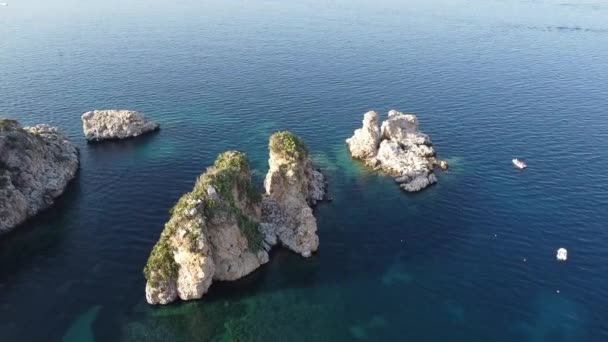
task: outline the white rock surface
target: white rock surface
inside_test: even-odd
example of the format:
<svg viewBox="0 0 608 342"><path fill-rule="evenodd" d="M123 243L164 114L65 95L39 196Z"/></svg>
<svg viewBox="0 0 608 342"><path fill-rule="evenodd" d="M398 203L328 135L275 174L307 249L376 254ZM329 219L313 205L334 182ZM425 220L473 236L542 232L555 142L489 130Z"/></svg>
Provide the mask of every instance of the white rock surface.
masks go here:
<svg viewBox="0 0 608 342"><path fill-rule="evenodd" d="M326 183L324 177L320 172L313 169L307 152L302 151L301 158L292 158L279 150L275 151L270 148L269 168L264 184L266 192L263 199L262 212L262 220L266 233L269 237L265 239L269 245L275 240L272 235L276 235L276 240L295 252L305 257L311 256L313 252L317 251L319 244L319 239L317 233L317 224L311 206L326 198ZM294 136L289 136L290 139L300 139Z"/></svg>
<svg viewBox="0 0 608 342"><path fill-rule="evenodd" d="M28 218L49 207L53 204L56 197L60 196L71 179L75 176L79 166L79 156L78 151L72 143L54 127L42 124L32 127L22 128L16 121L5 119L0 119L0 233L11 230Z"/></svg>
<svg viewBox="0 0 608 342"><path fill-rule="evenodd" d="M430 138L425 134L419 131L419 124L415 115L402 113L391 109L386 120L382 123L379 140L369 138L374 133L364 134L362 133L375 131L369 128L372 123L377 125L377 116L365 114L364 127L356 131L353 137L347 139L347 144L353 158L364 160L368 166L381 169L393 176L402 189L409 192L419 191L438 181L433 173L435 165L447 168L447 163L439 162L435 159L435 152Z"/></svg>
<svg viewBox="0 0 608 342"><path fill-rule="evenodd" d="M346 141L352 156L359 159L366 159L375 156L380 140L380 131L378 125L378 114L372 110L364 114L364 118L362 122L363 126L355 131L353 136Z"/></svg>
<svg viewBox="0 0 608 342"><path fill-rule="evenodd" d="M124 110L97 110L84 113L81 117L83 125L83 129L86 139L90 141L98 141L112 139L123 139L138 136L159 129L159 124L147 120L143 114L134 111Z"/></svg>

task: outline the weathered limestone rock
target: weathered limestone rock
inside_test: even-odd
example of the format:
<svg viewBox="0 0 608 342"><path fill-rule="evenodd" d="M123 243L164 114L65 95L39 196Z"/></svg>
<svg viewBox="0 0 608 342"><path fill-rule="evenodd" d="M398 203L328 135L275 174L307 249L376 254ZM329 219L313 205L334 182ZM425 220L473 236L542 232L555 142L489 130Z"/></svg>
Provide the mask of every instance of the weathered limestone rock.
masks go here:
<svg viewBox="0 0 608 342"><path fill-rule="evenodd" d="M221 154L212 166L197 180L193 191L182 196L172 210L172 214L150 256L144 271L147 280L146 289L146 298L149 304L166 304L179 298L185 300L201 298L207 291L213 280L236 280L250 273L268 260L268 254L264 249L262 232L259 227L261 212L260 196L251 184L251 176L247 159L242 153L231 151Z"/></svg>
<svg viewBox="0 0 608 342"><path fill-rule="evenodd" d="M369 113L365 113L364 127L355 131L353 137L347 139L347 144L353 158L362 159L370 167L383 170L394 177L396 182L401 184L400 187L406 191L412 192L419 191L436 182L436 177L433 172L435 165L439 165L442 169L447 169L447 162L438 163L435 158L435 152L430 138L425 134L419 131L419 124L415 115L402 113L392 109L381 126L379 142L372 139L361 139L362 132L370 132L369 126L371 122L377 124L377 114L375 121L367 118ZM373 153L361 153L361 151L373 151ZM370 133L364 136L374 135Z"/></svg>
<svg viewBox="0 0 608 342"><path fill-rule="evenodd" d="M84 113L81 117L83 124L83 129L85 137L88 141L98 141L112 139L123 139L131 137L135 137L159 129L159 124L149 121L145 118L143 114L134 111L122 110L97 110Z"/></svg>
<svg viewBox="0 0 608 342"><path fill-rule="evenodd" d="M147 280L146 289L146 298L149 304L166 304L178 299L186 300L202 298L214 280L232 281L243 277L268 261L268 251L279 242L306 257L317 250L319 243L316 220L310 207L327 197L327 183L322 173L312 168L306 148L300 139L288 132L279 132L270 138L270 169L265 180L265 193L262 197L251 184L251 175L246 157L241 153L233 151L222 153L212 166L198 179L192 192L183 195L171 211L172 215L151 253L144 271Z"/></svg>
<svg viewBox="0 0 608 342"><path fill-rule="evenodd" d="M307 257L317 250L319 245L319 239L316 233L317 225L311 206L326 198L326 183L323 175L318 171L313 170L307 149L301 139L289 132L280 132L274 134L270 139L269 147L270 153L269 168L264 184L266 192L263 200L262 213L262 220L267 244L271 246L278 241L295 252Z"/></svg>
<svg viewBox="0 0 608 342"><path fill-rule="evenodd" d="M75 146L54 127L42 124L32 127L22 128L17 121L6 119L0 119L0 233L6 232L14 228L28 218L49 207L54 203L54 199L62 194L69 181L74 178L79 166L79 153Z"/></svg>
<svg viewBox="0 0 608 342"><path fill-rule="evenodd" d="M362 128L356 130L351 138L347 139L346 142L354 158L363 159L373 158L376 154L378 146L380 142L380 131L378 127L378 114L372 110L364 114L364 118L362 122L363 126Z"/></svg>
<svg viewBox="0 0 608 342"><path fill-rule="evenodd" d="M436 176L432 173L423 172L410 179L409 181L404 183L400 185L401 188L409 192L416 192L421 190L432 184L437 182Z"/></svg>

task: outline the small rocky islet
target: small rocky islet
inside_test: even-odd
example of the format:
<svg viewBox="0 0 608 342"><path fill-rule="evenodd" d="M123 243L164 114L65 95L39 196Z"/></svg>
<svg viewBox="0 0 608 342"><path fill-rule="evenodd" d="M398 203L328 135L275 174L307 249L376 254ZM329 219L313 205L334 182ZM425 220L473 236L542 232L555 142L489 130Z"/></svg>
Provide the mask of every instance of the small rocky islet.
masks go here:
<svg viewBox="0 0 608 342"><path fill-rule="evenodd" d="M433 170L437 167L444 170L448 168L448 162L437 159L430 137L420 131L417 117L412 114L405 114L394 110L390 110L387 118L379 128L378 115L375 111L370 111L364 114L361 128L356 130L351 138L346 139L346 143L352 157L364 161L367 166L376 169L381 170L394 177L396 182L400 184L400 188L408 192L415 192L420 191L438 181Z"/></svg>
<svg viewBox="0 0 608 342"><path fill-rule="evenodd" d="M57 197L63 193L66 186L75 176L79 167L79 153L76 147L55 127L43 124L30 127L23 127L15 120L0 118L0 233L8 232L31 217L52 205Z"/></svg>
<svg viewBox="0 0 608 342"><path fill-rule="evenodd" d="M115 140L136 137L148 133L159 130L161 125L149 120L142 114L138 112L129 110L95 110L84 113L81 117L85 138L90 142L106 140Z"/></svg>
<svg viewBox="0 0 608 342"><path fill-rule="evenodd" d="M247 158L242 152L230 151L220 154L212 166L198 178L192 191L182 196L171 211L171 216L152 251L144 270L146 281L146 298L149 304L167 304L178 299L185 300L199 299L206 293L214 280L231 281L244 277L268 261L270 248L279 243L306 258L318 249L317 223L311 208L316 202L326 198L326 184L324 176L312 167L306 147L300 138L289 132L279 132L271 136L269 144L269 169L264 182L264 193L260 194L252 183L251 174Z"/></svg>

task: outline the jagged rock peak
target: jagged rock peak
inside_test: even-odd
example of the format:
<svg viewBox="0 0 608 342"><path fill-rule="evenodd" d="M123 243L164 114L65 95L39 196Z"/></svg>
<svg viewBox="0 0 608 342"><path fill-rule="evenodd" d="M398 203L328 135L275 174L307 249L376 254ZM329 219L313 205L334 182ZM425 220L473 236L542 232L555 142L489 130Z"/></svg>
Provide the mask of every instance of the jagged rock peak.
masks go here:
<svg viewBox="0 0 608 342"><path fill-rule="evenodd" d="M263 210L262 225L268 246L279 242L295 252L307 257L318 249L319 243L316 220L313 214L312 208L317 202L327 198L327 185L324 175L319 171L313 169L307 147L299 137L290 132L279 132L272 135L269 142L270 157L269 162L269 170L264 181L265 193L263 204Z"/></svg>
<svg viewBox="0 0 608 342"><path fill-rule="evenodd" d="M371 158L376 155L379 145L381 136L379 127L378 126L378 114L372 110L364 114L364 118L362 122L362 128L356 130L351 138L347 139L346 142L352 155L354 158L363 159Z"/></svg>

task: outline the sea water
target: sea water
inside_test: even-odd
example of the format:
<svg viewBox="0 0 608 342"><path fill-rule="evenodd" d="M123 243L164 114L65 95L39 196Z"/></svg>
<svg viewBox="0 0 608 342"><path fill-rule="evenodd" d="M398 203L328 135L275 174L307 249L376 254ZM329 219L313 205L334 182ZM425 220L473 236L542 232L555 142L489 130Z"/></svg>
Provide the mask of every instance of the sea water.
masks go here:
<svg viewBox="0 0 608 342"><path fill-rule="evenodd" d="M48 123L60 127L81 150L81 171L54 206L0 240L0 341L15 341L608 341L608 211L608 5L605 1L429 0L348 0L80 1L18 0L0 9L0 113L25 124ZM244 279L229 283L215 282L202 300L154 308L145 304L143 266L169 215L168 210L222 150L235 149L248 153L259 188L267 168L269 134L288 129L305 139L316 163L327 173L334 201L316 207L320 252L306 259L280 248L271 253L271 262ZM450 161L450 170L438 174L438 184L418 194L404 194L389 177L369 170L349 156L343 141L359 126L364 112L374 109L384 118L389 108L417 114L423 131L431 136L440 158ZM159 133L127 141L86 144L79 116L90 109L139 110L162 125ZM557 262L554 256L559 246L569 249L568 262ZM526 171L512 168L511 159L520 158L528 164Z"/></svg>

